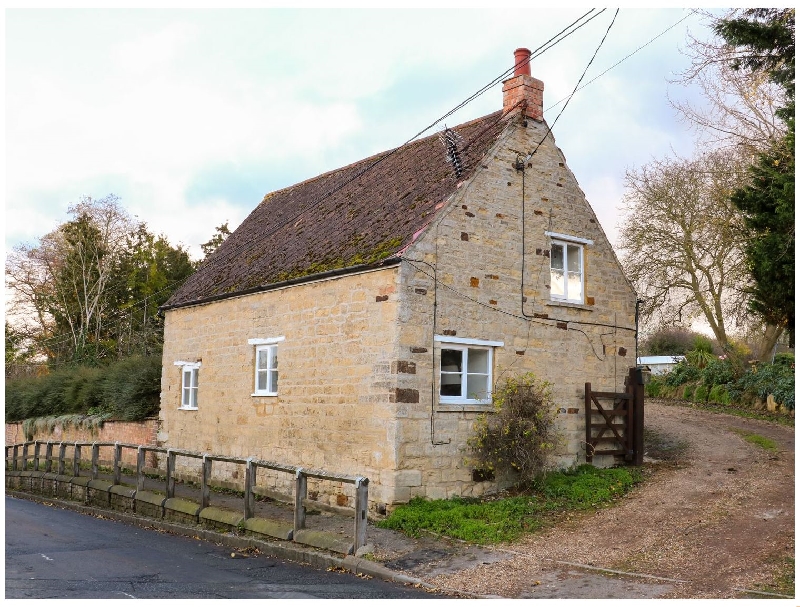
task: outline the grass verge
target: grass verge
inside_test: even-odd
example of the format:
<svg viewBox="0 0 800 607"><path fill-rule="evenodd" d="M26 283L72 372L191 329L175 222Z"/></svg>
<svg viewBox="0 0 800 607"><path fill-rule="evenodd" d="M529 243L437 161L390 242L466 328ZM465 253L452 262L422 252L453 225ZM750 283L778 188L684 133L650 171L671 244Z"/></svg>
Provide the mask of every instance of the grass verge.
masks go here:
<svg viewBox="0 0 800 607"><path fill-rule="evenodd" d="M777 444L771 439L758 434L739 429L732 429L732 431L742 437L746 441L761 447L766 450L771 451L775 451L777 448Z"/></svg>
<svg viewBox="0 0 800 607"><path fill-rule="evenodd" d="M548 473L529 488L513 496L480 499L455 497L447 500L428 500L418 497L394 510L390 516L378 523L379 527L398 530L414 537L428 531L479 544L489 544L512 541L525 533L541 529L552 523L558 516L573 511L582 511L602 508L622 496L641 480L641 472L635 468L598 469L588 464L571 470Z"/></svg>
<svg viewBox="0 0 800 607"><path fill-rule="evenodd" d="M757 590L790 596L795 596L795 558L787 556L781 559L776 568L775 574L770 583L757 587Z"/></svg>

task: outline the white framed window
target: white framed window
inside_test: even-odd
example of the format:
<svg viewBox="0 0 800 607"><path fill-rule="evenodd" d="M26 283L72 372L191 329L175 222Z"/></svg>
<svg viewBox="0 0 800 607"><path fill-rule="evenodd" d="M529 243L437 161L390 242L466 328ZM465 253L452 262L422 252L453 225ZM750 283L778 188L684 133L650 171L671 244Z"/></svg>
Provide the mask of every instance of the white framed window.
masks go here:
<svg viewBox="0 0 800 607"><path fill-rule="evenodd" d="M201 363L197 362L176 361L174 364L181 367L181 402L180 409L192 410L196 410L198 406L199 370Z"/></svg>
<svg viewBox="0 0 800 607"><path fill-rule="evenodd" d="M439 399L442 404L487 404L491 403L493 359L494 347L503 346L503 342L441 336L435 336L435 340L441 343L440 358Z"/></svg>
<svg viewBox="0 0 800 607"><path fill-rule="evenodd" d="M277 396L278 392L278 344L286 339L282 336L271 338L256 338L248 340L249 345L255 345L255 388L252 396Z"/></svg>
<svg viewBox="0 0 800 607"><path fill-rule="evenodd" d="M553 239L551 243L550 262L550 294L552 300L574 303L584 303L584 243L590 242L579 238L580 242L572 242Z"/></svg>

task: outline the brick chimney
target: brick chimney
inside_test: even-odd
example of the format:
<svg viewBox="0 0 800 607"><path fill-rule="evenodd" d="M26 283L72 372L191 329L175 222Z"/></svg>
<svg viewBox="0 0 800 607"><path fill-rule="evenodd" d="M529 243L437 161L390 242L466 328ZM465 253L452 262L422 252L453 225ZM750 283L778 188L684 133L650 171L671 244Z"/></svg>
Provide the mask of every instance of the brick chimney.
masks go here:
<svg viewBox="0 0 800 607"><path fill-rule="evenodd" d="M503 82L503 111L507 112L519 102L523 102L524 108L524 114L528 117L538 121L543 121L543 91L544 85L542 81L532 77L529 63L531 51L525 48L519 48L514 51L515 63L515 69L513 77Z"/></svg>

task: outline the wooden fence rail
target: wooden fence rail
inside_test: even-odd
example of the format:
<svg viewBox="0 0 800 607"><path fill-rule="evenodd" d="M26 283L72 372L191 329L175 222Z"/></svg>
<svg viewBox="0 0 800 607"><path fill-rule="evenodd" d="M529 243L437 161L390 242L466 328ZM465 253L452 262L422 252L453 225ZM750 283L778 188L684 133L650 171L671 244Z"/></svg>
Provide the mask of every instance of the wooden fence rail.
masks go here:
<svg viewBox="0 0 800 607"><path fill-rule="evenodd" d="M110 442L30 441L5 447L6 470L29 470L51 472L55 460L58 475L64 475L68 447L73 447L72 468L72 477L80 477L83 460L84 448L91 448L91 456L87 463L92 481L97 479L100 471L100 448L113 447L113 460L112 477L114 486L121 484L122 474L123 449L133 449L137 451L136 480L136 491L144 491L146 474L145 469L146 453L156 453L165 455L165 493L167 498L175 498L176 459L180 457L199 460L200 474L200 506L205 509L210 505L212 468L214 461L245 465L245 487L242 511L245 519L253 518L255 507L255 491L258 468L294 475L294 511L293 518L295 531L306 529L306 510L308 506L354 516L354 551L366 544L368 496L368 481L366 477L328 472L251 458L242 458L201 453L179 449ZM308 478L347 483L355 485L355 508L330 506L308 499ZM59 454L54 458L53 449L57 444Z"/></svg>

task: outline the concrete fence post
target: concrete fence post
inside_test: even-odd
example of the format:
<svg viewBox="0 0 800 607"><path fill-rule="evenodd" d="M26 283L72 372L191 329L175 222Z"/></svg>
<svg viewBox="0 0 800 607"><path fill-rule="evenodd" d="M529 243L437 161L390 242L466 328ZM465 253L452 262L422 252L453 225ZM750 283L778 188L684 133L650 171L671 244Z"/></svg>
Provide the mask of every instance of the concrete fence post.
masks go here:
<svg viewBox="0 0 800 607"><path fill-rule="evenodd" d="M26 442L24 444L23 442L22 459L22 471L27 470L27 461L28 457L29 445L30 443Z"/></svg>
<svg viewBox="0 0 800 607"><path fill-rule="evenodd" d="M167 449L166 476L166 490L167 498L173 498L175 489L175 480L174 476L175 472L175 462L176 456L172 449Z"/></svg>
<svg viewBox="0 0 800 607"><path fill-rule="evenodd" d="M368 478L358 477L355 484L355 518L354 541L354 552L366 544L367 524L368 494Z"/></svg>
<svg viewBox="0 0 800 607"><path fill-rule="evenodd" d="M80 475L81 450L81 445L76 442L75 445L73 463L73 477L79 477Z"/></svg>
<svg viewBox="0 0 800 607"><path fill-rule="evenodd" d="M58 463L57 470L57 474L63 475L65 470L65 462L64 462L66 455L66 449L67 445L62 441L59 445Z"/></svg>
<svg viewBox="0 0 800 607"><path fill-rule="evenodd" d="M201 508L207 508L210 504L210 484L213 461L209 455L210 454L204 454L202 458L201 490Z"/></svg>
<svg viewBox="0 0 800 607"><path fill-rule="evenodd" d="M118 486L121 482L121 469L122 447L117 440L114 445L113 472L113 484Z"/></svg>
<svg viewBox="0 0 800 607"><path fill-rule="evenodd" d="M18 446L14 444L12 454L13 458L12 463L12 470L18 470L18 459L19 455Z"/></svg>
<svg viewBox="0 0 800 607"><path fill-rule="evenodd" d="M94 441L92 444L91 469L91 476L92 480L96 480L98 478L99 468L99 445Z"/></svg>
<svg viewBox="0 0 800 607"><path fill-rule="evenodd" d="M295 498L294 513L294 527L295 531L305 528L305 521L306 511L304 501L307 495L307 477L302 468L298 468L296 472Z"/></svg>
<svg viewBox="0 0 800 607"><path fill-rule="evenodd" d="M145 485L145 477L144 473L146 449L141 445L137 447L137 491L144 491Z"/></svg>
<svg viewBox="0 0 800 607"><path fill-rule="evenodd" d="M49 474L52 470L52 455L53 445L51 441L47 441L46 445L45 456L45 472Z"/></svg>
<svg viewBox="0 0 800 607"><path fill-rule="evenodd" d="M253 457L248 457L246 461L245 476L244 514L244 518L247 519L253 518L254 514L254 489L256 482L256 473L257 469L253 461Z"/></svg>

